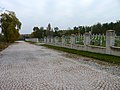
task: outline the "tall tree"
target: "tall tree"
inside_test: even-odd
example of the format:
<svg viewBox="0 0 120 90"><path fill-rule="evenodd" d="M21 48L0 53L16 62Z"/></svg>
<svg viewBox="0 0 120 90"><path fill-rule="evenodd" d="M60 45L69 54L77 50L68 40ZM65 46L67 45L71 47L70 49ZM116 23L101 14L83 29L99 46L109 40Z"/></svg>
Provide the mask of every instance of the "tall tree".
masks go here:
<svg viewBox="0 0 120 90"><path fill-rule="evenodd" d="M18 38L19 40L20 33L19 35L19 31L21 28L21 23L17 17L16 18L15 12L11 11L7 11L5 12L0 15L1 17L0 23L1 23L2 34L4 35L4 40L7 42L13 42L17 40Z"/></svg>
<svg viewBox="0 0 120 90"><path fill-rule="evenodd" d="M46 33L46 35L50 37L51 35L50 36L51 32L50 34L51 30L51 26L49 22Z"/></svg>

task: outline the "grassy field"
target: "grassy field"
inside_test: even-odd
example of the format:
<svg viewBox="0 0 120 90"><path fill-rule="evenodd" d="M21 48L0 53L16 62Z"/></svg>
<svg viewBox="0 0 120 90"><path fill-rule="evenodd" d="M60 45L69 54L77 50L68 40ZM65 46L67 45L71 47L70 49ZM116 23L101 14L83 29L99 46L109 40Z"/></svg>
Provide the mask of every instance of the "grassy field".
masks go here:
<svg viewBox="0 0 120 90"><path fill-rule="evenodd" d="M41 45L44 46L48 48L54 49L66 52L79 55L92 58L103 61L115 64L120 65L120 57L118 56L109 55L105 54L93 53L94 52L83 51L72 49L67 48L63 47L54 46L45 44Z"/></svg>
<svg viewBox="0 0 120 90"><path fill-rule="evenodd" d="M7 45L10 45L10 43L0 42L0 51L1 51L9 46Z"/></svg>

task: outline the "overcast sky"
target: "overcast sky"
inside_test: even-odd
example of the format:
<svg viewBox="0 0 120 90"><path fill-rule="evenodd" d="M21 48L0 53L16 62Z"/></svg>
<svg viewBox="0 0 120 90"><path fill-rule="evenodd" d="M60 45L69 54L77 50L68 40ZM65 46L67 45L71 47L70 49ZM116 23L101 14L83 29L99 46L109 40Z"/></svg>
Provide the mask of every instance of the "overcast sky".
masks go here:
<svg viewBox="0 0 120 90"><path fill-rule="evenodd" d="M0 0L0 7L4 8L8 10L14 11L19 19L22 23L22 28L20 32L23 33L31 33L34 26L38 26L39 27L44 26L42 27L47 27L47 26L49 22L52 26L53 27L57 26L61 29L66 29L69 27L71 27L83 25L92 25L97 23L98 22L104 23L105 22L115 22L116 20L120 20L120 0Z"/></svg>

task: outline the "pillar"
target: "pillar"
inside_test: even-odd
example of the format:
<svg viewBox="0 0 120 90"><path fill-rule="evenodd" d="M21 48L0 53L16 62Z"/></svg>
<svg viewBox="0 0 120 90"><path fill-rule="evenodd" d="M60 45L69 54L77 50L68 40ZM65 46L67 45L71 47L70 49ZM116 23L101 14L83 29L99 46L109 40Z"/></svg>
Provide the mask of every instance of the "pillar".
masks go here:
<svg viewBox="0 0 120 90"><path fill-rule="evenodd" d="M107 30L106 33L106 54L111 54L111 46L114 46L115 42L115 31L113 30Z"/></svg>
<svg viewBox="0 0 120 90"><path fill-rule="evenodd" d="M44 37L44 43L47 43L47 39L48 38Z"/></svg>
<svg viewBox="0 0 120 90"><path fill-rule="evenodd" d="M86 50L88 50L88 45L90 45L91 38L90 40L91 34L87 32L84 34L84 50L88 51Z"/></svg>
<svg viewBox="0 0 120 90"><path fill-rule="evenodd" d="M65 36L63 34L62 39L62 47L64 47L65 43Z"/></svg>
<svg viewBox="0 0 120 90"><path fill-rule="evenodd" d="M56 36L55 39L55 45L59 44L58 43L58 36Z"/></svg>
<svg viewBox="0 0 120 90"><path fill-rule="evenodd" d="M75 35L73 33L70 38L71 43L71 47L72 49L75 44Z"/></svg>
<svg viewBox="0 0 120 90"><path fill-rule="evenodd" d="M86 45L90 45L90 38L91 34L87 32L84 34L84 43L85 47Z"/></svg>

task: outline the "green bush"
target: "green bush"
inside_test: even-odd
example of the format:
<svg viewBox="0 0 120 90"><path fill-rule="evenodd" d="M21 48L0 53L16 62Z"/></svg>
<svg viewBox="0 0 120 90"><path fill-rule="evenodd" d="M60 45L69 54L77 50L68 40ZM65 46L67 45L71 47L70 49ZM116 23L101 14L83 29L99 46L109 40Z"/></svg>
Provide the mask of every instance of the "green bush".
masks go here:
<svg viewBox="0 0 120 90"><path fill-rule="evenodd" d="M1 42L0 43L0 51L8 47L9 43Z"/></svg>
<svg viewBox="0 0 120 90"><path fill-rule="evenodd" d="M3 42L4 41L4 37L1 33L0 35L0 42Z"/></svg>

